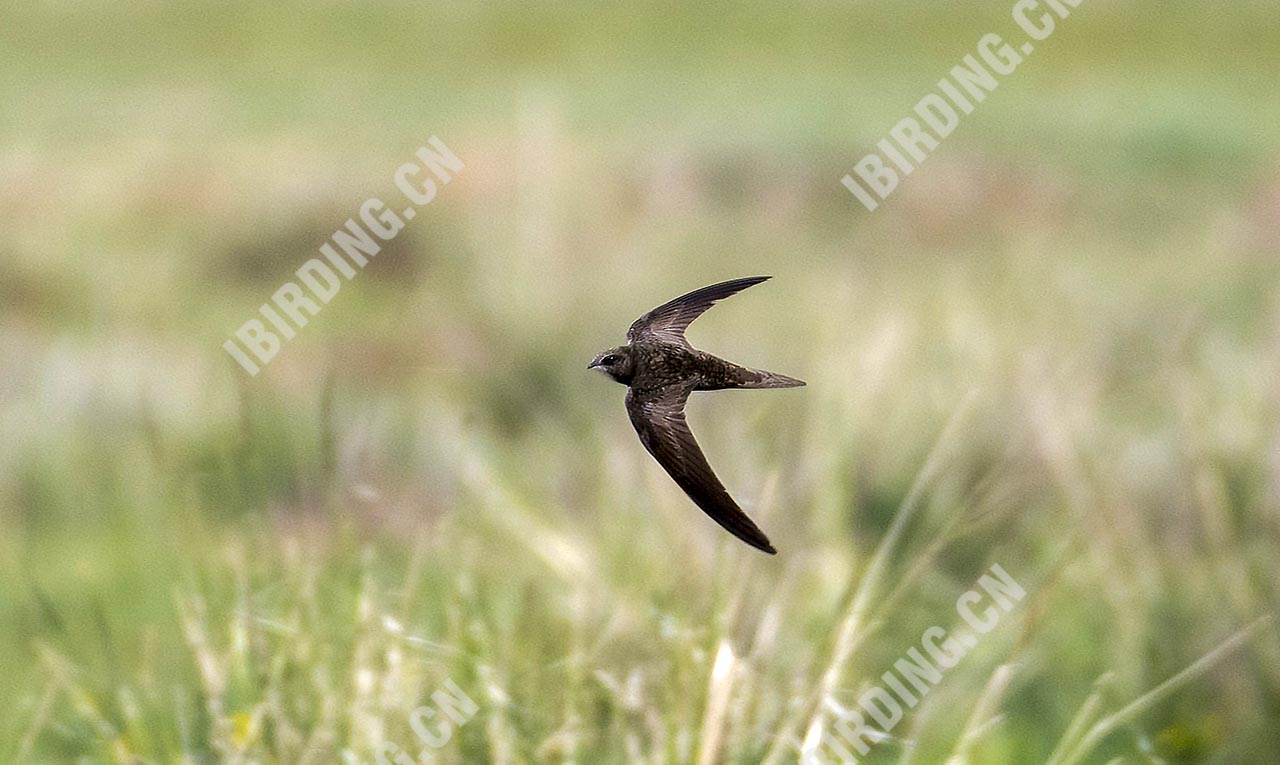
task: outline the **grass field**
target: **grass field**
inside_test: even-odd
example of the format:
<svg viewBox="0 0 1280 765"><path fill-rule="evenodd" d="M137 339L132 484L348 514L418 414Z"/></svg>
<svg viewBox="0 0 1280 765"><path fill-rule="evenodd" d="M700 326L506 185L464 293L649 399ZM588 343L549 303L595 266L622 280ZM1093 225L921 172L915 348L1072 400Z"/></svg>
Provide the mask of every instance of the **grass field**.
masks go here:
<svg viewBox="0 0 1280 765"><path fill-rule="evenodd" d="M394 750L435 763L796 763L801 741L837 731L839 718L933 627L958 627L957 599L997 564L1027 591L861 763L1274 763L1280 742L1280 480L1280 17L1268 2L1085 3L872 214L838 181L986 31L1010 32L1009 3L773 4L423 4L385 0L359 4L64 2L6 8L0 28L0 673L0 763L376 763ZM647 308L701 284L760 273L776 277L713 310L689 331L694 344L733 360L808 380L804 389L695 396L689 418L719 476L780 549L772 559L744 547L704 517L645 454L623 413L622 388L583 368ZM456 179L254 379L244 374L220 346L370 196L395 195L392 173L434 134L466 163ZM424 705L451 722L448 741L425 748L412 720ZM476 710L451 719L432 695L455 686Z"/></svg>

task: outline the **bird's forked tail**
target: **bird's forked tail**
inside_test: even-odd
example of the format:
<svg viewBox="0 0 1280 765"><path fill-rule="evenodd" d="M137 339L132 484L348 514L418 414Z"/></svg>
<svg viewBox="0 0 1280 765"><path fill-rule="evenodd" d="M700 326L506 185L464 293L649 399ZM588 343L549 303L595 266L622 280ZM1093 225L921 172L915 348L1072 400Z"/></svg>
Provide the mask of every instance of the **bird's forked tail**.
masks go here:
<svg viewBox="0 0 1280 765"><path fill-rule="evenodd" d="M767 389L801 387L807 385L804 381L781 374L760 370L743 368L741 377L730 387L746 389Z"/></svg>

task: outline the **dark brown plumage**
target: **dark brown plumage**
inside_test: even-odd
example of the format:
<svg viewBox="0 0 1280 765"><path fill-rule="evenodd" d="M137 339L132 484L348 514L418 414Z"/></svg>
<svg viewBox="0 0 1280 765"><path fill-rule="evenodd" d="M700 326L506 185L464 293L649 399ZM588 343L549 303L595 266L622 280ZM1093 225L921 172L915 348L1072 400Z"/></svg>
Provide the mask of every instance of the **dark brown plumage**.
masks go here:
<svg viewBox="0 0 1280 765"><path fill-rule="evenodd" d="M777 553L767 537L737 505L712 470L688 426L683 409L692 392L736 388L786 388L806 385L803 381L769 372L742 367L691 347L683 335L688 325L718 301L770 278L766 276L738 279L698 289L654 309L634 322L627 333L628 344L599 354L587 368L596 368L628 387L626 409L643 445L693 501L715 521L747 544L770 554Z"/></svg>

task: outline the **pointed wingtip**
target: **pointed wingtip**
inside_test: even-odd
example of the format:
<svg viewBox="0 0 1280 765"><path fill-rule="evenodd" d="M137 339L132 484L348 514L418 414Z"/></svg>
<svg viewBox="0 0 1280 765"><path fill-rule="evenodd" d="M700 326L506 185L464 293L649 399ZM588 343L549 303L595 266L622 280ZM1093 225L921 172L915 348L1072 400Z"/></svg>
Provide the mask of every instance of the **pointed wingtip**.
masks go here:
<svg viewBox="0 0 1280 765"><path fill-rule="evenodd" d="M712 518L739 540L752 548L760 551L769 555L776 555L777 551L765 533L756 526L747 515L739 510L737 518L724 518L712 514Z"/></svg>
<svg viewBox="0 0 1280 765"><path fill-rule="evenodd" d="M755 530L758 534L745 534L734 531L733 533L744 542L751 547L769 555L776 555L777 551L765 534L757 528Z"/></svg>
<svg viewBox="0 0 1280 765"><path fill-rule="evenodd" d="M762 533L758 536L744 534L731 530L732 534L749 547L771 556L777 555L777 551L768 538Z"/></svg>
<svg viewBox="0 0 1280 765"><path fill-rule="evenodd" d="M760 276L743 277L729 280L712 285L707 289L723 288L727 288L731 289L735 292L760 284L773 278L771 275L758 275Z"/></svg>

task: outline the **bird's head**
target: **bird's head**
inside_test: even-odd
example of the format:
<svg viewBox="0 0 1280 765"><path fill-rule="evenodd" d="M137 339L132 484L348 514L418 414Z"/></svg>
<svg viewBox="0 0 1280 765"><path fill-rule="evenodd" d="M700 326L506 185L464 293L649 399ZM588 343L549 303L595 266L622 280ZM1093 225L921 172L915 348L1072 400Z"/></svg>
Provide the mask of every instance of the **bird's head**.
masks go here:
<svg viewBox="0 0 1280 765"><path fill-rule="evenodd" d="M599 353L588 366L588 369L597 369L621 384L629 384L634 374L634 361L631 348L627 346L621 346Z"/></svg>

